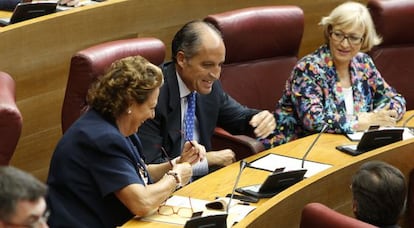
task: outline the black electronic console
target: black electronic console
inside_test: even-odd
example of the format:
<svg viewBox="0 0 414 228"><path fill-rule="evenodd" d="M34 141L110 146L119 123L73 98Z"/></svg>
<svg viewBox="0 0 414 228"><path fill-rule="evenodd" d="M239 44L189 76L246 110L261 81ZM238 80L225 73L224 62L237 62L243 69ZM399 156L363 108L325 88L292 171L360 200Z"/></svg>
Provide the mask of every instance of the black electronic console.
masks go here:
<svg viewBox="0 0 414 228"><path fill-rule="evenodd" d="M269 198L298 182L304 179L304 176L307 170L305 169L301 169L297 170L293 170L284 172L278 172L270 174L266 179L263 184L252 185L238 188L236 188L236 192L247 195L253 196L259 198Z"/></svg>
<svg viewBox="0 0 414 228"><path fill-rule="evenodd" d="M392 128L388 129L386 128L384 129L379 129L369 130L363 134L361 139L358 144L344 145L335 146L338 150L354 156L358 155L377 148L396 142L403 140L403 134L404 128Z"/></svg>

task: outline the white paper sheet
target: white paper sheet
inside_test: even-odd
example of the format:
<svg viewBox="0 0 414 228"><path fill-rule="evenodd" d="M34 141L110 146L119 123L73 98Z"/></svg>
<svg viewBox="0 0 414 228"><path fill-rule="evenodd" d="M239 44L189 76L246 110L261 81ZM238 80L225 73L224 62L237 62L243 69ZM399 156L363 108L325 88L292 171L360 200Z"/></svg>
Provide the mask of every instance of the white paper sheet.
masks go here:
<svg viewBox="0 0 414 228"><path fill-rule="evenodd" d="M302 161L301 159L274 154L271 153L250 163L249 167L267 170L272 172L278 168L285 167L284 171L294 170L301 169ZM308 169L304 176L307 178L328 168L332 167L332 165L315 162L309 161L305 161L303 169Z"/></svg>

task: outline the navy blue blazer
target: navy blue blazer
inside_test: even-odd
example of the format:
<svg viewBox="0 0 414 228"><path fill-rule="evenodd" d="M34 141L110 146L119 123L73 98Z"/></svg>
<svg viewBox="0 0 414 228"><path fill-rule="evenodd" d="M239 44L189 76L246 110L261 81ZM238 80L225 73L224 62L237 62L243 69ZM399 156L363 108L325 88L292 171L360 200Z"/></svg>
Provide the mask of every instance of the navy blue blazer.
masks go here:
<svg viewBox="0 0 414 228"><path fill-rule="evenodd" d="M90 109L75 122L65 133L57 145L52 157L47 181L48 187L47 203L52 212L48 224L52 227L66 227L87 228L91 227L110 228L122 225L134 216L126 206L115 196L114 192L131 184L144 184L145 178L149 176L145 166L140 157L141 146L135 133L127 138L120 133L115 123L106 119L94 110Z"/></svg>
<svg viewBox="0 0 414 228"><path fill-rule="evenodd" d="M143 155L146 163L160 163L166 161L161 150L161 146L165 148L171 158L175 158L181 154L182 129L181 122L181 110L179 90L175 65L172 61L161 65L164 76L164 84L161 88L157 106L155 112L155 118L147 120L139 129L138 133L143 145ZM196 114L199 124L200 144L204 145L207 151L211 151L211 139L215 127L219 126L234 134L252 134L253 129L249 124L250 119L260 110L247 108L236 101L224 92L220 82L218 80L213 83L212 92L206 95L197 94L196 107Z"/></svg>

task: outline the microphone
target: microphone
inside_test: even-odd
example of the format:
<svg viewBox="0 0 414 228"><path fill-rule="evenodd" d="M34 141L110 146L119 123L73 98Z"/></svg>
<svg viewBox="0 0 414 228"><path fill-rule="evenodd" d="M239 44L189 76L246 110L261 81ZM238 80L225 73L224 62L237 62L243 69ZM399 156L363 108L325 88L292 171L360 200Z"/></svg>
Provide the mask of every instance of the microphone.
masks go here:
<svg viewBox="0 0 414 228"><path fill-rule="evenodd" d="M408 123L414 116L414 114L412 114L409 118L405 120L402 127L405 128Z"/></svg>
<svg viewBox="0 0 414 228"><path fill-rule="evenodd" d="M323 133L325 132L328 126L328 125L326 122L323 127L319 133L318 134L316 138L315 138L310 146L302 158L302 161L301 168L304 168L304 163L307 156L311 150L322 134Z"/></svg>
<svg viewBox="0 0 414 228"><path fill-rule="evenodd" d="M248 164L244 159L240 161L240 169L237 177L232 190L231 194L226 211L227 215L228 214L232 199L233 199L235 190L239 181L240 177L242 173L242 172L247 165L248 167Z"/></svg>
<svg viewBox="0 0 414 228"><path fill-rule="evenodd" d="M185 222L184 228L205 227L220 227L226 228L227 226L227 219L232 198L233 198L235 190L240 178L241 174L243 170L248 164L245 160L241 160L240 163L240 170L235 182L230 198L227 205L226 212L227 213L204 216L195 217L190 219Z"/></svg>

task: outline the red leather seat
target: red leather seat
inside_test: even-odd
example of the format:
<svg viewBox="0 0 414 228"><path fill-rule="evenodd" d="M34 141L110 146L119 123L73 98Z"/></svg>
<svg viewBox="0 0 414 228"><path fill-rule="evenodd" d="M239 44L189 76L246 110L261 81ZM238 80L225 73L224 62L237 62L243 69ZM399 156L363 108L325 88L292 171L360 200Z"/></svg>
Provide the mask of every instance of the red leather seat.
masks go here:
<svg viewBox="0 0 414 228"><path fill-rule="evenodd" d="M251 108L273 111L277 102L281 96L287 79L296 63L304 27L304 18L303 11L298 6L264 6L246 8L207 16L204 20L213 24L222 32L226 50L226 59L222 69L220 80L226 92L239 102ZM264 149L263 145L254 139L243 136L234 136L221 129L217 129L212 140L213 149L232 148L236 153L238 159L248 156Z"/></svg>
<svg viewBox="0 0 414 228"><path fill-rule="evenodd" d="M377 227L372 225L342 214L320 203L310 203L304 206L302 211L300 224L300 228L349 228L353 227L364 228L372 228Z"/></svg>
<svg viewBox="0 0 414 228"><path fill-rule="evenodd" d="M102 75L109 66L116 60L129 56L140 55L156 65L163 63L165 56L165 45L161 40L154 38L131 38L133 39L118 40L99 44L80 51L73 56L71 60L70 70L61 114L62 128L63 134L70 126L81 114L86 104L85 98L90 85L98 76Z"/></svg>
<svg viewBox="0 0 414 228"><path fill-rule="evenodd" d="M372 50L370 54L381 74L390 85L397 89L405 98L407 102L407 110L414 109L414 48L414 0L369 0L367 4L373 19L377 32L383 37L383 42Z"/></svg>
<svg viewBox="0 0 414 228"><path fill-rule="evenodd" d="M17 144L21 134L22 124L22 116L16 104L15 99L15 83L11 76L4 72L0 72L0 133L1 137L0 142L0 165L8 165L14 153Z"/></svg>

